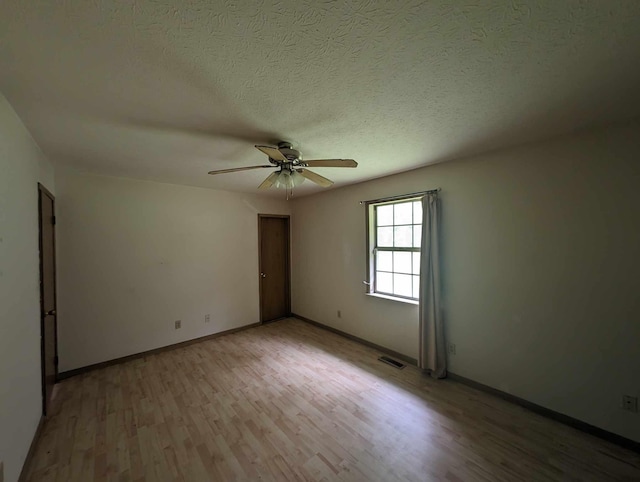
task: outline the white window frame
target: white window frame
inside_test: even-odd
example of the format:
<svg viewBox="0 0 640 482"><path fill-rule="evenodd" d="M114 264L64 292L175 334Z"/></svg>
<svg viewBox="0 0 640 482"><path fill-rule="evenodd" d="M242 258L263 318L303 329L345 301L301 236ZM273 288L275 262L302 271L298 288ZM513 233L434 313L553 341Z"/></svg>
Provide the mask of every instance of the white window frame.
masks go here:
<svg viewBox="0 0 640 482"><path fill-rule="evenodd" d="M377 290L376 269L376 253L379 251L399 252L403 251L421 253L421 247L377 247L377 207L412 202L421 201L422 195L409 194L411 195L394 197L392 200L377 202L368 202L366 211L367 219L367 278L365 282L368 295L414 304L419 303L419 298L404 296L392 293L381 292ZM422 225L422 219L420 219L420 228ZM414 218L412 224L416 226ZM392 275L396 272L391 270ZM393 227L400 226L393 224Z"/></svg>

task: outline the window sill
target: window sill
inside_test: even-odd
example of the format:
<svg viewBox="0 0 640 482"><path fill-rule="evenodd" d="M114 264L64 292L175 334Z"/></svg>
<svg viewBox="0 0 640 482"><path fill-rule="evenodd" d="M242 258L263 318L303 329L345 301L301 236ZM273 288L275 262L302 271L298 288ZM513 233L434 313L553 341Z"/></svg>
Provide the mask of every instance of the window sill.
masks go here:
<svg viewBox="0 0 640 482"><path fill-rule="evenodd" d="M413 305L419 305L419 301L410 299L402 298L386 295L384 295L376 293L365 293L366 295L371 297L384 299L401 303Z"/></svg>

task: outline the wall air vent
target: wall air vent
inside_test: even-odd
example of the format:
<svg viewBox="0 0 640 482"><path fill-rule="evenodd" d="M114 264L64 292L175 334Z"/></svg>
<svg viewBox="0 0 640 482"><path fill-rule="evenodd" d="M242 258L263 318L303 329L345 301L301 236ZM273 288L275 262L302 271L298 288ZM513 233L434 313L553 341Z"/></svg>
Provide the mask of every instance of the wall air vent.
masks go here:
<svg viewBox="0 0 640 482"><path fill-rule="evenodd" d="M381 356L377 359L382 362L392 366L398 369L402 369L406 366L405 364L391 358L387 356Z"/></svg>

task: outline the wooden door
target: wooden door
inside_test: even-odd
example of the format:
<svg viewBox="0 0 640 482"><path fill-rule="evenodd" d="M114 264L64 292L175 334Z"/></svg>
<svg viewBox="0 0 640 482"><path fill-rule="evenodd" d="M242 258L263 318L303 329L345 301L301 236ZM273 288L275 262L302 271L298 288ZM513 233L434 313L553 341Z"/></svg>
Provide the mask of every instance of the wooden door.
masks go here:
<svg viewBox="0 0 640 482"><path fill-rule="evenodd" d="M54 196L39 184L39 236L40 258L40 297L41 319L41 346L43 414L47 415L53 389L57 376L57 325L55 271L55 225Z"/></svg>
<svg viewBox="0 0 640 482"><path fill-rule="evenodd" d="M290 316L290 280L289 257L289 216L265 215L259 215L259 256L260 278L260 316L262 322L269 321Z"/></svg>

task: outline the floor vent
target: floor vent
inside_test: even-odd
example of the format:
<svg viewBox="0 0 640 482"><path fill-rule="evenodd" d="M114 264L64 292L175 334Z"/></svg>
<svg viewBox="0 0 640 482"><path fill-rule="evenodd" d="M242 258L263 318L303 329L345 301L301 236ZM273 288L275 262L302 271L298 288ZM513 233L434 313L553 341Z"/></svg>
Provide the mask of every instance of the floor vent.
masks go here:
<svg viewBox="0 0 640 482"><path fill-rule="evenodd" d="M380 361L390 365L398 369L402 369L406 366L405 364L386 356L382 356L377 359Z"/></svg>

